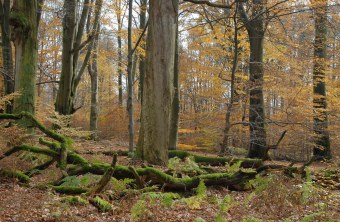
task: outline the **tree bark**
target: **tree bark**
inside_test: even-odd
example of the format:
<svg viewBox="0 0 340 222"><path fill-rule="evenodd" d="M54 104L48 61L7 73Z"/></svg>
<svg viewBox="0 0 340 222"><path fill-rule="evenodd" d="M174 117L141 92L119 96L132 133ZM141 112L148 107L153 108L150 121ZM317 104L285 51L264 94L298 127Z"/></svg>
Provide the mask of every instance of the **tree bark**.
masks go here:
<svg viewBox="0 0 340 222"><path fill-rule="evenodd" d="M241 2L239 8L242 20L247 30L250 44L250 59L249 63L250 85L249 96L250 104L249 109L250 143L248 157L255 158L267 159L267 143L266 139L265 116L264 104L263 89L264 76L263 59L263 47L265 30L264 15L264 11L266 7L266 0L257 0L253 1L252 10L252 18L249 20L242 3Z"/></svg>
<svg viewBox="0 0 340 222"><path fill-rule="evenodd" d="M72 91L74 78L73 66L74 62L73 59L74 59L72 51L73 49L76 33L76 20L77 0L65 0L63 8L64 13L63 22L63 38L62 42L63 46L62 53L62 67L56 103L56 111L60 114L67 115L72 113L73 104L72 103L74 95Z"/></svg>
<svg viewBox="0 0 340 222"><path fill-rule="evenodd" d="M90 75L91 81L91 100L90 119L90 129L93 133L93 137L92 138L93 140L97 140L98 136L97 137L98 121L98 43L100 28L99 24L97 30L97 34L94 40L93 53L92 60L89 65L88 67L88 71Z"/></svg>
<svg viewBox="0 0 340 222"><path fill-rule="evenodd" d="M81 43L84 33L85 27L89 12L89 0L84 0L83 4L82 13L77 24L77 1L73 0L65 0L63 8L64 12L63 27L63 40L62 63L62 68L56 104L56 110L59 114L68 115L72 114L80 108L75 108L75 103L76 91L85 70L88 64L91 55L93 44L93 39L95 38L97 29L99 22L103 0L96 0L95 7L95 16L91 33L88 36L87 40ZM86 46L88 46L87 54L80 68L78 67L78 63L81 49Z"/></svg>
<svg viewBox="0 0 340 222"><path fill-rule="evenodd" d="M0 0L0 24L2 40L2 50L3 64L5 73L4 77L5 95L6 95L10 94L14 92L14 80L13 59L11 43L10 37L11 39L10 20L10 0L4 0L3 3ZM8 104L6 107L6 111L7 113L11 113L13 112L13 108L12 104Z"/></svg>
<svg viewBox="0 0 340 222"><path fill-rule="evenodd" d="M139 87L138 98L142 105L143 101L143 82L145 74L145 55L141 54L139 56ZM147 4L147 0L141 0L140 3L140 24L139 28L140 30L144 30L146 26L146 18ZM143 47L141 48L145 49L145 44L144 44L140 46Z"/></svg>
<svg viewBox="0 0 340 222"><path fill-rule="evenodd" d="M144 81L141 128L142 136L138 145L138 155L149 162L162 165L167 163L168 155L170 128L171 114L173 98L174 61L177 18L177 14L173 1L163 0L150 0L149 7L149 26L147 40L146 63L146 73Z"/></svg>
<svg viewBox="0 0 340 222"><path fill-rule="evenodd" d="M327 0L320 0L315 2L315 31L314 54L313 81L313 85L314 121L314 131L316 135L315 143L313 151L314 156L329 159L331 158L330 138L328 130L328 117L327 110L326 87L326 71L327 63L326 64L327 55L326 51L327 45Z"/></svg>
<svg viewBox="0 0 340 222"><path fill-rule="evenodd" d="M176 33L174 63L174 78L173 80L174 94L171 113L170 137L169 146L169 150L176 150L177 148L178 137L179 119L179 111L180 107L179 94L179 42L178 21L178 12L179 6L178 2L176 2L175 9L177 13L176 18L177 20ZM172 3L175 4L175 2Z"/></svg>
<svg viewBox="0 0 340 222"><path fill-rule="evenodd" d="M133 153L134 145L134 120L133 116L134 112L133 111L133 59L132 38L132 19L133 13L132 15L133 9L133 0L129 0L129 7L128 28L128 64L127 68L128 76L128 94L127 107L129 123L128 127L129 137L129 151Z"/></svg>
<svg viewBox="0 0 340 222"><path fill-rule="evenodd" d="M13 28L13 37L15 48L15 59L16 63L15 72L15 91L20 92L21 95L15 99L14 106L14 112L17 113L24 111L28 112L34 115L35 111L35 81L37 58L38 43L37 36L38 26L37 21L37 14L38 6L36 0L28 1L20 0L16 0L13 4L11 15L10 23ZM27 126L28 122L24 120L21 124Z"/></svg>
<svg viewBox="0 0 340 222"><path fill-rule="evenodd" d="M119 0L117 4L118 4L117 10L116 15L117 13L118 32L117 38L118 46L118 97L119 105L122 106L123 104L123 90L122 86L123 68L123 63L122 58L123 60L122 53L122 36L121 38L122 32L122 27L121 8L121 0Z"/></svg>

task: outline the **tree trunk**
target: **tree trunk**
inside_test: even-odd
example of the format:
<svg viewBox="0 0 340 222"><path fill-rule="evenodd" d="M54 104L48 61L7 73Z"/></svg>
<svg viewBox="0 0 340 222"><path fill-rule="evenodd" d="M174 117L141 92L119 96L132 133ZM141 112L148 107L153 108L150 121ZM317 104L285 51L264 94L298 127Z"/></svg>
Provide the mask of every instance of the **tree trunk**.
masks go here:
<svg viewBox="0 0 340 222"><path fill-rule="evenodd" d="M118 3L117 15L118 31L117 39L118 43L118 95L119 105L122 106L123 104L123 90L122 85L123 67L123 63L122 58L123 60L122 53L122 36L121 38L122 33L121 8L121 1L119 0Z"/></svg>
<svg viewBox="0 0 340 222"><path fill-rule="evenodd" d="M229 141L229 134L231 127L230 118L231 120L231 114L234 102L235 102L235 88L236 74L238 63L238 34L237 13L237 8L236 6L236 11L234 17L233 16L234 26L234 51L233 64L231 73L230 92L230 100L228 106L227 104L227 109L225 117L226 125L224 131L223 141L222 142L220 152L222 154L226 153L228 151Z"/></svg>
<svg viewBox="0 0 340 222"><path fill-rule="evenodd" d="M325 72L327 65L326 59L327 37L327 0L322 0L320 1L316 1L315 12L315 31L314 54L313 83L313 87L314 119L314 131L316 134L316 138L314 147L313 152L314 156L329 159L331 158L330 139L328 128L327 102L326 97L326 76Z"/></svg>
<svg viewBox="0 0 340 222"><path fill-rule="evenodd" d="M132 34L132 19L133 13L132 15L133 9L132 11L133 4L133 0L129 0L129 7L128 28L128 65L127 69L128 75L128 94L127 107L129 122L128 128L129 136L129 151L133 153L134 145L134 132L133 103L133 75L132 71L133 67L133 63Z"/></svg>
<svg viewBox="0 0 340 222"><path fill-rule="evenodd" d="M139 87L138 98L142 105L143 101L143 82L145 74L145 55L141 54L139 56ZM147 0L141 0L140 5L140 24L139 28L140 30L144 30L146 26L146 18L147 4ZM145 44L144 44L140 46L143 47L141 48L145 49Z"/></svg>
<svg viewBox="0 0 340 222"><path fill-rule="evenodd" d="M20 92L21 95L14 101L14 112L17 113L24 111L28 112L34 115L35 111L35 79L37 59L38 42L37 37L38 26L37 21L37 11L38 9L36 0L29 1L17 0L14 3L11 16L10 23L13 27L13 31L15 50L15 59L16 63L15 72L15 91ZM26 121L24 121L22 125L26 125Z"/></svg>
<svg viewBox="0 0 340 222"><path fill-rule="evenodd" d="M4 77L5 95L6 95L10 94L14 92L14 79L13 60L11 43L10 38L11 38L10 27L10 0L4 0L3 4L0 0L0 24L2 40L2 48L3 64L5 73ZM8 104L6 107L6 113L11 113L13 112L13 108L12 104Z"/></svg>
<svg viewBox="0 0 340 222"><path fill-rule="evenodd" d="M250 80L249 101L250 99L249 114L250 138L250 144L248 157L253 158L267 159L267 145L266 138L265 117L264 103L263 90L264 74L263 63L263 48L265 29L264 16L264 12L266 8L266 0L253 1L252 10L252 18L249 20L242 3L239 4L239 8L242 19L247 30L250 44L250 60L249 64Z"/></svg>
<svg viewBox="0 0 340 222"><path fill-rule="evenodd" d="M175 46L177 19L177 15L173 1L163 0L150 0L149 7L149 26L147 39L146 62L146 73L144 81L141 128L142 133L137 153L144 159L151 163L158 164L166 164L168 159L168 155L170 128L170 124L173 96L173 86L175 50Z"/></svg>
<svg viewBox="0 0 340 222"><path fill-rule="evenodd" d="M90 59L93 45L93 40L96 35L96 33L99 22L103 0L96 0L95 7L95 15L92 30L85 42L81 42L83 37L86 23L88 17L90 5L88 0L84 0L81 15L77 24L77 7L78 1L72 0L65 0L63 8L64 12L63 27L63 40L62 63L62 68L56 104L56 110L59 114L68 115L72 114L81 107L75 108L75 101L76 91L81 79ZM78 63L81 49L85 47L87 44L88 47L87 53L80 68L78 68Z"/></svg>
<svg viewBox="0 0 340 222"><path fill-rule="evenodd" d="M56 103L56 111L60 114L67 115L72 113L73 104L72 103L74 96L72 92L74 77L73 63L74 65L72 49L73 49L76 33L76 20L77 0L65 0L63 8L64 15L63 20L63 38L62 42L63 46L62 53L62 67Z"/></svg>
<svg viewBox="0 0 340 222"><path fill-rule="evenodd" d="M90 129L93 133L93 137L92 138L93 140L97 140L97 135L98 115L98 63L98 43L100 27L98 25L97 34L94 41L92 61L91 62L88 66L88 71L90 75L91 81L91 100L90 119Z"/></svg>
<svg viewBox="0 0 340 222"><path fill-rule="evenodd" d="M177 1L175 7L177 13L176 17L177 21L176 33L175 48L174 69L174 78L173 80L174 94L171 113L170 138L169 145L169 150L176 150L177 148L178 137L179 119L179 111L180 107L179 94L179 42L178 21L178 10L179 6Z"/></svg>

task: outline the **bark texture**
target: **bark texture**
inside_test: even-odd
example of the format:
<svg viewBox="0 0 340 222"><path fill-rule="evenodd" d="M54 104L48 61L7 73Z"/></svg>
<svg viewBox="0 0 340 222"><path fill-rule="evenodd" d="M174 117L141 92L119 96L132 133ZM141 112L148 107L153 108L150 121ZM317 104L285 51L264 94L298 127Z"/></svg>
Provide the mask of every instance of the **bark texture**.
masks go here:
<svg viewBox="0 0 340 222"><path fill-rule="evenodd" d="M175 46L177 19L176 18L177 13L173 1L163 0L151 0L149 3L150 12L149 13L149 26L147 40L146 63L146 73L144 81L141 128L142 133L139 141L137 153L144 159L152 163L161 165L167 163L168 157L169 140L170 130L171 113L173 98L173 87L174 65Z"/></svg>
<svg viewBox="0 0 340 222"><path fill-rule="evenodd" d="M10 23L13 29L13 39L15 47L15 91L20 92L21 95L14 101L14 112L18 113L25 111L34 114L35 112L35 77L37 60L38 40L37 41L38 21L37 17L38 5L37 0L28 1L20 0L14 1L10 19ZM29 124L25 121L22 121L23 125Z"/></svg>
<svg viewBox="0 0 340 222"><path fill-rule="evenodd" d="M327 0L317 0L319 1L314 1L315 5L315 31L314 54L313 81L313 85L314 121L314 131L316 135L315 144L313 151L314 156L329 159L331 158L330 138L328 130L327 100L326 99L326 73L327 61L326 63L327 55L326 49L327 47Z"/></svg>

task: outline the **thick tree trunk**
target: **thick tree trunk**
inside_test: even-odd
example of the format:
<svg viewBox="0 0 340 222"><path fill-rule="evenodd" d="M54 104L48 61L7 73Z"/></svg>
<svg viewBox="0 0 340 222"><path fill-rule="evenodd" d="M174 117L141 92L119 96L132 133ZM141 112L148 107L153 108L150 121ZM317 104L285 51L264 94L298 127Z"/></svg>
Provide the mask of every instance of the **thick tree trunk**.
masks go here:
<svg viewBox="0 0 340 222"><path fill-rule="evenodd" d="M96 0L95 7L95 15L92 30L85 42L81 42L84 34L86 22L88 17L90 5L88 0L84 1L80 18L77 24L77 9L78 1L72 0L65 0L63 10L64 10L63 29L63 40L62 63L62 70L59 84L59 88L56 103L56 110L60 114L67 115L72 114L80 108L75 108L75 103L76 91L81 79L90 59L93 45L93 40L96 35L96 33L99 22L103 0ZM81 49L88 45L87 53L80 68L78 70L78 65Z"/></svg>
<svg viewBox="0 0 340 222"><path fill-rule="evenodd" d="M253 1L252 10L252 18L249 19L241 2L239 6L240 15L247 30L250 44L250 59L249 63L250 83L249 97L250 103L249 110L250 144L248 157L255 158L267 159L267 143L266 139L265 116L264 104L263 89L264 76L263 59L263 47L265 30L264 11L266 8L266 0Z"/></svg>
<svg viewBox="0 0 340 222"><path fill-rule="evenodd" d="M0 0L0 24L2 40L2 49L3 65L5 73L4 76L5 96L14 92L14 80L13 59L12 50L10 38L11 38L10 21L10 0L4 0L3 4ZM12 104L8 104L6 107L6 111L7 113L11 113L13 112L13 108Z"/></svg>
<svg viewBox="0 0 340 222"><path fill-rule="evenodd" d="M173 96L173 85L176 31L177 21L176 17L177 13L172 1L164 0L150 0L149 26L147 40L146 63L146 74L144 80L143 98L141 127L142 137L138 146L138 154L144 159L155 164L166 164L168 159L169 138L170 132L170 125Z"/></svg>
<svg viewBox="0 0 340 222"><path fill-rule="evenodd" d="M19 113L22 111L28 112L34 115L35 111L35 77L36 71L38 43L37 36L38 27L37 20L37 10L38 8L36 0L29 1L17 0L14 3L10 23L13 27L13 32L16 56L15 57L16 64L15 71L15 91L20 92L21 95L14 101L14 112ZM22 124L27 125L25 120Z"/></svg>
<svg viewBox="0 0 340 222"><path fill-rule="evenodd" d="M179 111L180 107L179 94L179 42L178 21L178 10L179 6L177 1L175 7L175 8L177 12L176 19L177 19L176 36L175 44L174 73L173 85L174 89L174 94L171 113L170 137L169 146L169 150L176 150L177 148L178 137L179 119Z"/></svg>
<svg viewBox="0 0 340 222"><path fill-rule="evenodd" d="M316 1L315 12L315 31L314 54L313 83L313 87L314 119L314 130L316 134L315 146L313 152L314 156L319 157L330 159L331 158L330 139L328 128L327 102L326 97L326 77L325 73L327 65L326 63L327 33L327 0L322 0L320 1Z"/></svg>
<svg viewBox="0 0 340 222"><path fill-rule="evenodd" d="M250 63L249 67L250 73L250 80L251 88L249 92L250 100L249 116L250 132L250 145L249 150L248 157L253 158L258 158L267 159L267 150L266 152L267 144L266 140L265 117L264 103L263 90L263 78L264 74L263 63L263 49L264 31L260 31L255 27L254 29L249 31L250 47Z"/></svg>
<svg viewBox="0 0 340 222"><path fill-rule="evenodd" d="M74 65L72 49L73 49L76 33L76 20L77 0L65 0L63 8L64 13L63 22L63 38L62 43L63 41L62 58L62 66L61 75L59 83L59 88L57 96L56 107L56 111L60 114L67 115L72 113L73 105L73 99L74 95L72 91L74 78L74 74L73 63Z"/></svg>

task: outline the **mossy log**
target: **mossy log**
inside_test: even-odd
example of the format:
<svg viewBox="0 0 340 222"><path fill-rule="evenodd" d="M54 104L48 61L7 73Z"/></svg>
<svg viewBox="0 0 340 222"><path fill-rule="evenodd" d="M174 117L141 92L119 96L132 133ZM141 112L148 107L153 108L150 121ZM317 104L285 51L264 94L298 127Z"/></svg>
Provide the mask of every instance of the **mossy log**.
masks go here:
<svg viewBox="0 0 340 222"><path fill-rule="evenodd" d="M80 187L72 186L50 186L52 189L59 193L66 194L80 194L85 193L89 191L89 189Z"/></svg>
<svg viewBox="0 0 340 222"><path fill-rule="evenodd" d="M90 203L96 207L100 212L110 212L108 211L112 210L112 205L110 203L103 199L97 196L95 197L91 199L90 198Z"/></svg>
<svg viewBox="0 0 340 222"><path fill-rule="evenodd" d="M191 153L186 151L176 150L172 150L170 151L169 152L169 158L177 157L183 159L191 156L193 157L195 162L200 163L206 163L212 166L225 165L226 163L233 164L238 162L241 161L241 167L246 168L257 168L263 165L263 161L260 159L241 158L227 157L219 157L203 156Z"/></svg>
<svg viewBox="0 0 340 222"><path fill-rule="evenodd" d="M0 175L4 177L13 178L15 178L19 180L20 182L25 183L29 183L31 181L30 177L24 174L23 172L19 171L12 171L8 170L0 169Z"/></svg>

